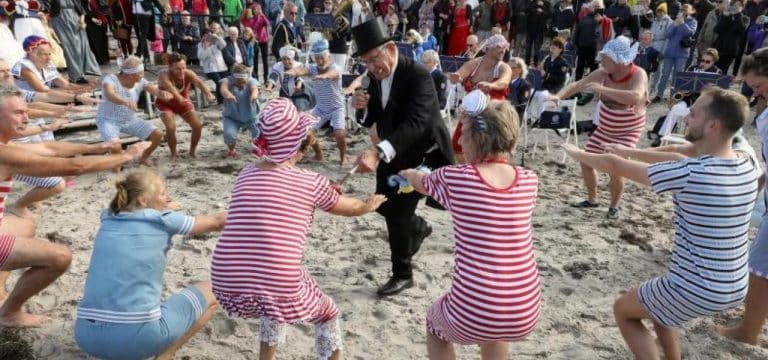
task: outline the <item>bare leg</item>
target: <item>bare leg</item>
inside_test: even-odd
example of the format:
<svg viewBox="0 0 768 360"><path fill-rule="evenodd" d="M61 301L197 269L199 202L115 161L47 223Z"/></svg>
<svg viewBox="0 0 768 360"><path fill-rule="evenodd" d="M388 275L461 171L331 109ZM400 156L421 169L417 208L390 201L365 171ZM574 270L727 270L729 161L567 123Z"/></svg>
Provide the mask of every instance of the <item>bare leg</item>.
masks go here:
<svg viewBox="0 0 768 360"><path fill-rule="evenodd" d="M343 128L338 130L334 130L334 134L337 145L340 155L340 164L343 165L344 163L347 149L346 132Z"/></svg>
<svg viewBox="0 0 768 360"><path fill-rule="evenodd" d="M624 186L624 180L622 177L611 175L609 180L610 202L609 207L616 208L619 201L623 192Z"/></svg>
<svg viewBox="0 0 768 360"><path fill-rule="evenodd" d="M315 136L315 140L311 145L315 153L314 160L318 161L322 161L323 157L322 152L322 150L319 139Z"/></svg>
<svg viewBox="0 0 768 360"><path fill-rule="evenodd" d="M191 111L184 115L183 116L183 120L189 124L192 130L189 153L190 158L197 159L196 150L201 137L202 129L202 123L196 111Z"/></svg>
<svg viewBox="0 0 768 360"><path fill-rule="evenodd" d="M653 323L656 334L665 356L665 360L681 360L680 332L679 329L667 327L655 321Z"/></svg>
<svg viewBox="0 0 768 360"><path fill-rule="evenodd" d="M277 345L271 346L267 343L263 342L260 343L259 360L271 360L275 359L275 357L277 349Z"/></svg>
<svg viewBox="0 0 768 360"><path fill-rule="evenodd" d="M436 336L427 329L427 344L428 356L430 360L451 360L456 359L456 356L454 348L452 344L441 339Z"/></svg>
<svg viewBox="0 0 768 360"><path fill-rule="evenodd" d="M66 271L71 261L71 252L63 246L36 239L18 237L9 258L0 270L7 271L22 268L28 268L21 276L0 309L0 326L13 327L29 327L38 325L48 318L44 316L28 314L22 311L22 306L27 300L41 291Z"/></svg>
<svg viewBox="0 0 768 360"><path fill-rule="evenodd" d="M20 237L33 238L35 235L35 224L33 220L21 218L11 214L6 214L3 218L0 224L0 234L12 234ZM8 294L6 288L7 279L11 276L9 271L0 271L0 304L7 298Z"/></svg>
<svg viewBox="0 0 768 360"><path fill-rule="evenodd" d="M171 153L171 160L175 162L178 156L176 147L177 143L176 136L175 114L171 112L163 112L159 115L164 124L166 129L166 136L169 149Z"/></svg>
<svg viewBox="0 0 768 360"><path fill-rule="evenodd" d="M637 360L653 359L654 360L659 359L659 352L650 331L640 321L651 317L640 302L637 288L632 288L614 303L614 315L618 326L622 335L630 350L634 355Z"/></svg>
<svg viewBox="0 0 768 360"><path fill-rule="evenodd" d="M587 191L588 200L593 203L596 202L597 196L597 176L596 171L592 168L582 163L581 166L583 181Z"/></svg>
<svg viewBox="0 0 768 360"><path fill-rule="evenodd" d="M503 360L507 359L508 352L510 347L508 342L494 342L488 343L480 344L481 352L481 360Z"/></svg>
<svg viewBox="0 0 768 360"><path fill-rule="evenodd" d="M60 183L51 188L46 188L36 187L28 192L16 201L16 203L12 206L13 210L11 211L20 217L28 219L34 219L34 214L29 210L29 206L39 202L53 197L63 192L66 188L66 184L63 179Z"/></svg>
<svg viewBox="0 0 768 360"><path fill-rule="evenodd" d="M161 130L157 129L150 134L149 139L151 143L149 147L144 151L141 158L140 163L146 166L152 166L148 159L153 152L159 145L162 140L163 134Z"/></svg>
<svg viewBox="0 0 768 360"><path fill-rule="evenodd" d="M730 328L720 327L716 329L720 334L733 340L753 345L757 345L760 333L764 324L768 311L768 279L751 274L749 275L749 286L746 298L744 315L740 323L735 327Z"/></svg>
<svg viewBox="0 0 768 360"><path fill-rule="evenodd" d="M192 285L199 289L204 296L207 304L207 308L203 314L191 327L187 332L172 345L155 358L158 360L164 360L173 359L174 354L186 343L201 329L202 329L214 314L218 303L212 292L211 283L209 282L200 282Z"/></svg>

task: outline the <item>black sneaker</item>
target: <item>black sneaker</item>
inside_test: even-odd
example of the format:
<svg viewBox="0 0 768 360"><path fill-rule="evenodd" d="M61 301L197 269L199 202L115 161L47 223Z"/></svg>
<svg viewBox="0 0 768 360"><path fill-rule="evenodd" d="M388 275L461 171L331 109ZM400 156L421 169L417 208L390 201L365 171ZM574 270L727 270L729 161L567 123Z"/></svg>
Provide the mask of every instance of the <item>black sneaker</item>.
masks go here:
<svg viewBox="0 0 768 360"><path fill-rule="evenodd" d="M620 215L620 211L618 208L610 207L609 208L606 217L608 219L613 219L611 220L619 219Z"/></svg>
<svg viewBox="0 0 768 360"><path fill-rule="evenodd" d="M658 96L657 96L653 98L651 102L654 103L658 103L662 101L662 98Z"/></svg>
<svg viewBox="0 0 768 360"><path fill-rule="evenodd" d="M593 202L589 200L583 200L583 201L571 204L572 207L577 208L594 208L599 206L598 204Z"/></svg>

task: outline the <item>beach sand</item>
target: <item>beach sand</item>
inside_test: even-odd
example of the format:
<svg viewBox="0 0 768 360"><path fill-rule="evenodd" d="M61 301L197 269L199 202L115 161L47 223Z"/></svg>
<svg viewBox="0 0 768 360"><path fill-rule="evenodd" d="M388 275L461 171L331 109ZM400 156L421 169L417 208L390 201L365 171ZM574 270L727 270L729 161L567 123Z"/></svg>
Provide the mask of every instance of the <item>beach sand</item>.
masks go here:
<svg viewBox="0 0 768 360"><path fill-rule="evenodd" d="M561 166L560 140L550 132L553 147L549 155L541 148L535 159L526 158L526 166L536 171L540 179L539 195L533 218L535 248L543 289L542 317L528 340L512 344L510 359L631 359L611 313L614 300L624 291L666 271L673 245L672 196L657 196L647 188L629 183L621 203L622 217L617 221L606 220L607 200L607 176L600 176L601 208L583 210L571 208L568 204L584 198L578 165L570 160ZM425 359L425 316L428 308L451 284L454 245L450 214L422 206L416 212L430 221L434 230L414 259L416 286L394 297L379 300L374 291L388 279L390 269L389 252L383 218L374 213L359 218L344 218L317 211L305 252L304 265L340 307L344 341L344 359ZM88 357L75 344L73 330L76 308L82 294L100 211L107 207L112 196L114 174L106 172L77 177L77 185L56 198L41 204L35 211L38 217L37 237L69 246L74 256L69 271L28 303L27 310L53 317L43 327L21 331L21 336L30 342L36 359L79 359ZM240 169L252 160L246 133L240 135L238 160L224 160L220 110L214 106L204 110L205 124L197 161L185 159L191 130L179 118L180 162L168 164L168 148L160 147L155 153L159 171L166 176L170 194L192 215L221 211L227 206L230 189ZM258 357L258 321L230 318L220 309L208 325L176 354L178 359L254 359ZM695 320L685 326L682 340L684 359L768 359L768 336L756 347L737 344L712 334L711 328L717 324L729 324L739 319L743 311L741 307L714 318ZM164 298L195 280L208 280L211 257L218 234L210 234L186 240L177 236L168 254ZM287 345L278 350L278 359L314 359L312 326L290 327ZM340 169L333 138L323 137L324 162L305 160L299 165L338 180L351 168L351 163ZM345 194L361 198L368 196L374 188L374 175L353 175L344 187ZM351 159L371 144L366 133L350 134ZM479 359L479 347L461 346L456 348L460 359ZM666 110L666 103L651 106L648 127ZM590 119L594 104L578 108L579 119ZM760 150L754 127L744 128L751 144ZM16 184L11 199L18 198L28 187ZM520 162L520 151L514 157L516 165ZM649 146L644 136L640 147ZM579 139L583 147L586 138L583 134ZM9 284L19 276L16 271ZM137 168L133 163L126 170Z"/></svg>

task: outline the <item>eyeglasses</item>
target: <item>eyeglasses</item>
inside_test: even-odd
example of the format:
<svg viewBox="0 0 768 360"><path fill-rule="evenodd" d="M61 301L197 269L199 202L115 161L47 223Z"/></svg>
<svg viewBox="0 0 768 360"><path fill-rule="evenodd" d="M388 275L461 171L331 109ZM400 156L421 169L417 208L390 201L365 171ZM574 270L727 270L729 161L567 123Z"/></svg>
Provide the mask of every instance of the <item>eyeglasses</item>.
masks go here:
<svg viewBox="0 0 768 360"><path fill-rule="evenodd" d="M290 12L287 14L293 15L294 15L294 16L298 14L298 12Z"/></svg>
<svg viewBox="0 0 768 360"><path fill-rule="evenodd" d="M711 64L712 62L712 60L709 60L703 59L699 62L702 63L707 64Z"/></svg>

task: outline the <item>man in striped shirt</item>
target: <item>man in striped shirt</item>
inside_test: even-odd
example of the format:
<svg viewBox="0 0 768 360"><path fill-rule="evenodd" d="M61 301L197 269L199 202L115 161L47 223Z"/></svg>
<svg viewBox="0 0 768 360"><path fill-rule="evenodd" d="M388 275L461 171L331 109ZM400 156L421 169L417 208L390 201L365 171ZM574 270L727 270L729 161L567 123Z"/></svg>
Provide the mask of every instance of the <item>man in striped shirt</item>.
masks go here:
<svg viewBox="0 0 768 360"><path fill-rule="evenodd" d="M742 304L747 291L747 261L749 221L758 190L758 173L748 158L737 155L732 148L732 139L750 117L747 100L738 93L718 88L705 89L691 108L691 112L685 119L688 125L686 139L695 145L696 157L689 158L682 154L632 149L626 147L608 146L608 151L615 154L589 154L571 145L565 145L566 152L575 159L599 170L651 186L656 193L672 192L675 209L675 240L669 273L645 282L619 298L614 305L614 314L622 335L636 358L659 359L659 352L650 333L641 321L648 318L652 321L666 359L680 359L679 327L691 319L717 314ZM636 160L628 160L619 156L628 156Z"/></svg>

